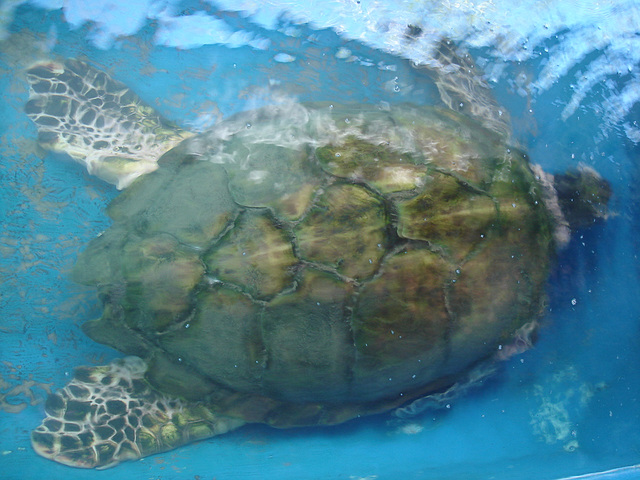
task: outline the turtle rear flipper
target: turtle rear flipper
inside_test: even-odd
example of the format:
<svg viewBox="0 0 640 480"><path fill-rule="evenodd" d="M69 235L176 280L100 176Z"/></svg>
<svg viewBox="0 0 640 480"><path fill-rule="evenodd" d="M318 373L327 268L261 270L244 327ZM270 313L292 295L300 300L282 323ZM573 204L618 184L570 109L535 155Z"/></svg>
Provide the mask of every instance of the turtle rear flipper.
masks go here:
<svg viewBox="0 0 640 480"><path fill-rule="evenodd" d="M192 134L174 125L163 118L122 83L113 79L103 72L81 61L70 59L62 63L54 61L38 62L27 70L27 78L30 84L30 98L25 107L26 113L37 126L40 145L47 149L68 154L77 161L87 167L88 172L122 189L129 185L135 178L156 169L158 157Z"/></svg>
<svg viewBox="0 0 640 480"><path fill-rule="evenodd" d="M76 467L105 469L114 466L122 461L135 459L169 450L185 444L227 432L244 424L242 420L214 414L202 403L190 402L161 394L150 387L144 379L146 363L138 357L125 357L105 366L78 368L71 382L46 400L46 419L32 434L32 444L37 453L63 464Z"/></svg>

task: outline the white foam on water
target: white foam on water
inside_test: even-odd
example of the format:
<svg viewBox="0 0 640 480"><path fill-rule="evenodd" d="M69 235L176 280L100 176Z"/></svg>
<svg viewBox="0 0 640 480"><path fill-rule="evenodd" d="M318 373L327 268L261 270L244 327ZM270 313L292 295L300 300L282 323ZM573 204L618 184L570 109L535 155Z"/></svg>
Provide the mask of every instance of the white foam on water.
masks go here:
<svg viewBox="0 0 640 480"><path fill-rule="evenodd" d="M572 116L597 86L605 85L605 100L598 107L605 112L605 124L618 124L640 99L639 75L640 49L640 4L632 0L549 2L528 1L515 4L508 0L449 2L415 1L320 1L302 2L273 0L267 9L261 9L262 2L251 0L218 0L215 4L226 10L240 11L265 28L276 28L284 13L289 21L308 22L318 28L332 28L346 38L358 40L373 47L403 56L419 64L431 64L432 50L443 36L476 48L489 48L491 59L485 70L491 73L490 80L498 81L503 74L502 62L520 62L543 56L545 63L538 75L520 88L535 95L546 91L565 76L571 75L573 93L562 112L564 121ZM421 34L414 42L408 42L405 35L409 24L421 28ZM577 74L570 71L589 57L594 57ZM625 84L621 90L618 85L618 78Z"/></svg>
<svg viewBox="0 0 640 480"><path fill-rule="evenodd" d="M519 85L521 92L535 96L550 89L559 80L569 76L573 91L562 112L563 120L569 119L582 105L603 112L603 126L619 124L640 99L640 4L635 0L573 0L569 2L526 1L514 3L510 0L474 0L437 2L430 0L269 0L208 0L213 7L225 11L239 12L253 24L293 36L301 34L296 25L308 23L315 28L331 28L346 39L353 39L375 48L405 57L419 64L433 64L433 49L443 37L476 48L488 48L489 56L485 69L490 80L498 81L505 73L505 64L543 57L543 64L536 77L522 80ZM271 42L253 32L243 31L229 25L224 20L203 12L181 16L177 0L113 0L109 2L87 0L31 0L38 6L54 9L62 7L67 21L76 28L89 21L95 24L91 40L100 48L109 48L119 36L134 34L151 18L160 24L154 40L159 44L187 49L209 44L222 44L234 47L247 45L257 49L268 49ZM21 0L4 3L0 15L0 31L12 12ZM408 24L420 28L420 33L410 42L406 36ZM640 135L637 126L627 124L624 129L632 140ZM596 88L604 88L604 101L591 95ZM287 52L275 52L276 59L289 59ZM579 72L571 71L580 64Z"/></svg>
<svg viewBox="0 0 640 480"><path fill-rule="evenodd" d="M192 15L180 16L173 16L170 12L160 11L157 16L160 24L154 40L157 44L185 49L194 48L209 44L221 44L233 48L247 45L260 50L266 49L269 45L269 41L250 32L234 29L225 22L202 12L198 12Z"/></svg>

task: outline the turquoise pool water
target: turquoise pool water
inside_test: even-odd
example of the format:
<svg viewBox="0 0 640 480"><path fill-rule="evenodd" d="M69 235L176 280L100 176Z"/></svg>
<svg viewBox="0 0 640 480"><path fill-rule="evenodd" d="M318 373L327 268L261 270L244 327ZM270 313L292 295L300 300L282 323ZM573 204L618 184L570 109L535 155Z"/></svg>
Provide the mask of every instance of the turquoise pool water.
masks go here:
<svg viewBox="0 0 640 480"><path fill-rule="evenodd" d="M0 282L0 478L279 479L555 479L619 469L600 478L640 478L640 403L640 319L639 244L640 86L640 5L636 2L561 2L541 8L539 1L513 8L506 2L468 2L456 5L425 2L183 2L40 2L6 2L1 6L0 83L3 96L0 119ZM511 114L515 141L548 171L557 172L582 163L597 169L613 186L612 218L590 230L577 232L561 253L548 287L549 303L534 348L496 365L496 372L461 395L442 401L407 419L389 414L354 421L336 427L280 430L250 425L231 433L104 471L88 471L62 466L39 457L30 449L29 434L41 421L46 390L63 387L77 365L102 365L120 354L85 338L78 326L101 313L94 290L73 284L67 276L79 251L110 224L103 209L119 193L61 155L43 153L36 145L36 129L22 111L29 94L23 71L34 59L76 57L88 60L133 88L144 100L187 130L202 131L236 112L290 99L310 101L435 104L440 97L431 77L413 64L430 63L432 49L443 36L466 46L484 71L497 99Z"/></svg>

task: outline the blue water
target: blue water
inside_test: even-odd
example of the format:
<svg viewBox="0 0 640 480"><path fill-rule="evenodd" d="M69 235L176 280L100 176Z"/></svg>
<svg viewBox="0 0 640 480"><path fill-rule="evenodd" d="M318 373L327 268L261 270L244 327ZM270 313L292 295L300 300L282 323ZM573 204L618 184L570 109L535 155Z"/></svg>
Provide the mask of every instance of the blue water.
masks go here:
<svg viewBox="0 0 640 480"><path fill-rule="evenodd" d="M500 16L489 26L478 27L478 12L459 11L457 16L428 16L409 1L385 22L371 20L382 3L358 2L295 3L255 10L250 2L170 3L161 16L158 2L128 2L131 12L115 1L109 11L90 12L91 1L57 10L54 1L2 5L3 39L0 49L0 88L4 95L0 110L0 400L0 479L60 478L265 479L553 479L640 465L640 291L638 250L640 234L639 164L637 84L640 26L636 2L624 2L624 12L610 7L604 15L574 7L575 21L553 12L536 26L513 20L523 30L487 33L510 23ZM108 226L104 209L118 191L85 173L81 167L61 155L46 154L36 148L36 130L21 109L29 94L21 70L43 49L53 56L86 58L128 85L163 114L189 130L202 130L235 113L292 96L301 101L313 100L433 104L439 98L430 77L411 65L427 52L407 45L398 29L407 18L422 19L426 37L439 34L466 41L471 52L486 69L497 98L512 114L514 138L548 171L558 172L582 162L595 168L613 184L612 216L605 224L578 233L558 256L557 267L549 283L549 304L533 349L498 365L496 374L450 403L401 422L386 414L338 426L283 431L249 425L229 434L104 471L81 471L39 458L30 448L29 433L42 419L45 388L59 388L67 382L75 365L106 363L120 354L84 338L79 325L101 313L94 290L71 283L67 274L84 245ZM639 470L627 469L601 478L640 478ZM5 411L21 404L25 407L18 414ZM142 9L142 20L135 23L137 9ZM604 22L594 25L589 13ZM579 97L577 108L568 108Z"/></svg>

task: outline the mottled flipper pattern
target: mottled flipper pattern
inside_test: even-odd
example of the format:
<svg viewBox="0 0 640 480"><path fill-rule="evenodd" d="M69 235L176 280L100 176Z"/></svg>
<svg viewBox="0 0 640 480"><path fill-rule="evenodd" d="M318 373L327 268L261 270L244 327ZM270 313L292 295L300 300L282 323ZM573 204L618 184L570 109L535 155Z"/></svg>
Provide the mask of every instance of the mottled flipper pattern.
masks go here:
<svg viewBox="0 0 640 480"><path fill-rule="evenodd" d="M462 113L474 119L491 131L498 132L508 141L511 137L511 130L510 117L507 111L497 103L489 86L484 78L484 74L475 64L469 54L462 51L456 51L456 45L446 40L442 40L435 52L435 59L440 65L437 70L436 83L440 96L445 105L452 110Z"/></svg>
<svg viewBox="0 0 640 480"><path fill-rule="evenodd" d="M113 79L107 74L79 60L70 59L63 62L50 61L37 63L27 70L27 78L30 84L30 98L25 108L26 113L37 126L40 145L49 150L66 153L86 167L89 173L115 185L120 189L124 188L139 176L155 170L160 156L191 135L163 118L121 82Z"/></svg>
<svg viewBox="0 0 640 480"><path fill-rule="evenodd" d="M224 433L242 425L242 420L214 414L203 404L169 397L156 391L144 380L145 362L137 357L125 357L105 366L77 368L72 382L48 398L45 406L46 416L42 424L32 434L32 445L39 454L63 464L77 467L102 469L113 466L122 461L136 459L156 453L163 452L194 441Z"/></svg>

